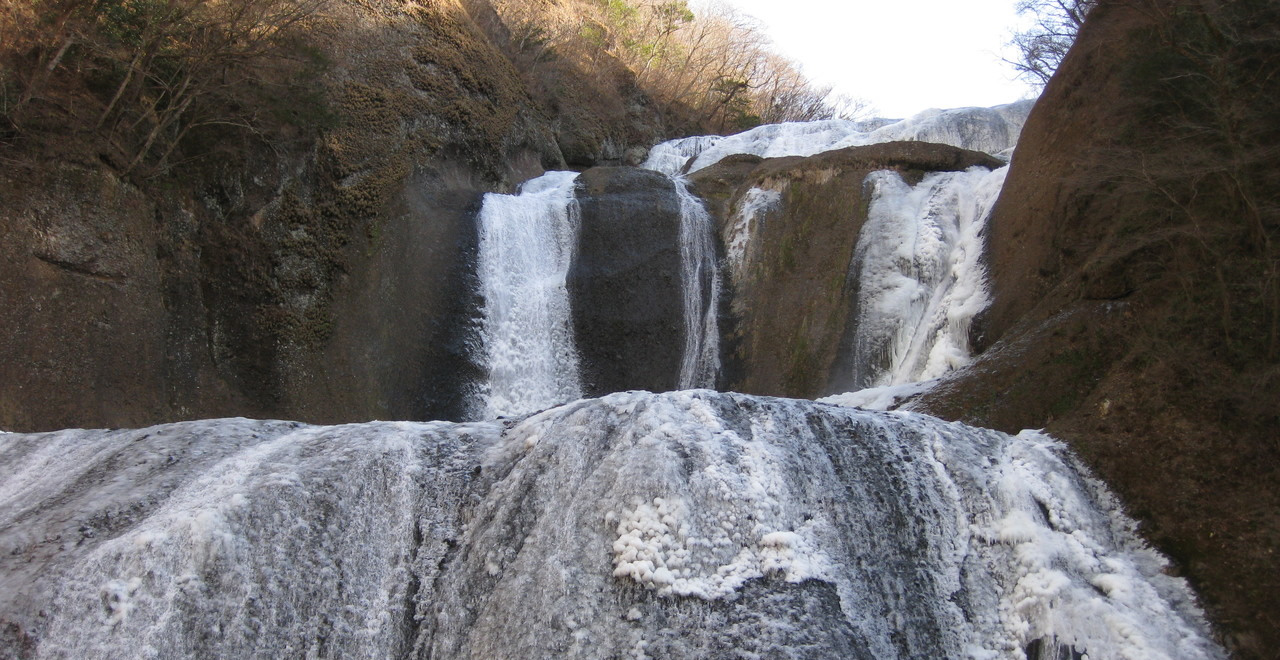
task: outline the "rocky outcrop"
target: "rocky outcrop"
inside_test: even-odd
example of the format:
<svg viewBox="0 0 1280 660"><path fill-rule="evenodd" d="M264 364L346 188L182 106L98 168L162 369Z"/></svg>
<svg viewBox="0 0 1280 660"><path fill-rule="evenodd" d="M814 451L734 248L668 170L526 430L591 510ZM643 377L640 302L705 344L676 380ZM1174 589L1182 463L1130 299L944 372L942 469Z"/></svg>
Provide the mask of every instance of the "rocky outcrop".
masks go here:
<svg viewBox="0 0 1280 660"><path fill-rule="evenodd" d="M578 348L585 394L599 394L634 389L665 391L677 388L684 342L680 236L681 213L674 183L664 175L641 169L621 167L589 169L578 178L577 196L582 218L578 246L568 279L575 337Z"/></svg>
<svg viewBox="0 0 1280 660"><path fill-rule="evenodd" d="M1273 38L1280 16L1274 4L1131 1L1099 4L1027 121L989 230L989 260L996 298L979 330L980 354L974 364L917 402L916 408L998 429L1044 428L1068 441L1122 497L1149 539L1175 559L1178 570L1193 580L1236 657L1269 658L1280 643L1280 625L1274 617L1280 592L1280 487L1280 371L1277 338L1280 304L1274 283L1280 220L1274 205L1280 182L1272 154L1279 129L1273 110L1280 80L1280 44Z"/></svg>
<svg viewBox="0 0 1280 660"><path fill-rule="evenodd" d="M169 323L161 261L154 238L155 206L140 190L98 170L68 165L56 167L37 186L12 172L0 177L0 185L9 193L0 207L0 232L6 237L0 256L0 356L0 424L8 428L50 428L106 419L135 424L157 416L169 406L165 356L169 349Z"/></svg>
<svg viewBox="0 0 1280 660"><path fill-rule="evenodd" d="M989 155L942 145L917 142L893 142L826 152L816 156L763 159L753 156L734 156L690 175L697 192L706 198L719 223L720 236L731 253L726 315L725 380L729 390L797 397L813 397L846 389L851 366L838 360L842 344L850 333L857 283L852 278L850 267L869 201L863 183L870 171L893 170L916 182L927 172L963 170L971 166L998 167L1003 164ZM750 220L742 218L743 206L756 204L756 216Z"/></svg>

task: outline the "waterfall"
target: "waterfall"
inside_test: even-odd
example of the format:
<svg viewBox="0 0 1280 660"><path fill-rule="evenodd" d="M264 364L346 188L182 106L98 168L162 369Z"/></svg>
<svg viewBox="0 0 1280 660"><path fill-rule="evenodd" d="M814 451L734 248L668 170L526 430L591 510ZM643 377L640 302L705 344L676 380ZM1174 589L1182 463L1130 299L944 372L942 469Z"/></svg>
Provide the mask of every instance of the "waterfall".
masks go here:
<svg viewBox="0 0 1280 660"><path fill-rule="evenodd" d="M935 378L968 362L970 351L968 336L972 320L989 302L981 259L984 226L1007 173L1007 167L990 172L980 167L965 172L929 174L915 186L908 185L896 171L872 172L866 183L873 190L866 222L859 235L852 268L859 283L856 305L855 364L854 383L863 388L903 385Z"/></svg>
<svg viewBox="0 0 1280 660"><path fill-rule="evenodd" d="M523 184L518 195L486 194L479 217L479 278L484 299L482 327L483 355L490 376L481 389L480 419L528 413L582 397L577 355L574 343L566 278L576 248L579 217L574 188L577 172L551 172Z"/></svg>
<svg viewBox="0 0 1280 660"><path fill-rule="evenodd" d="M238 419L187 422L131 431L70 431L0 435L0 646L23 658L219 657L542 658L689 657L1014 658L1029 650L1063 648L1095 658L1223 659L1184 580L1165 574L1165 560L1143 545L1105 487L1085 474L1061 444L1035 431L1012 436L907 413L868 412L808 402L701 391L658 394L631 392L568 404L522 419L468 423L374 423L329 427Z"/></svg>
<svg viewBox="0 0 1280 660"><path fill-rule="evenodd" d="M980 167L966 173L932 173L914 188L889 171L871 174L866 183L874 191L869 218L860 235L852 270L860 288L855 301L854 382L863 388L902 387L933 379L969 361L969 324L988 302L981 257L983 226L1002 185L1005 167L991 174ZM763 157L808 156L831 150L901 140L935 142L1009 157L1033 102L1023 101L1003 106L926 111L904 120L832 120L765 125L732 136L700 136L667 141L652 148L645 167L677 176L705 168L732 154L754 154ZM782 201L779 191L753 187L738 200L726 241L726 259L731 277L742 278L758 223ZM859 405L885 405L884 391L857 398ZM688 359L694 335L690 331L681 383L687 387ZM696 201L681 184L682 205L693 208ZM692 318L692 296L686 295L686 323ZM915 385L896 394L920 393ZM836 403L850 403L845 399L828 399Z"/></svg>
<svg viewBox="0 0 1280 660"><path fill-rule="evenodd" d="M721 283L714 241L714 223L703 202L690 191L687 181L680 177L673 177L679 199L681 220L680 225L682 288L684 307L685 342L679 378L679 389L714 388L720 366L718 314Z"/></svg>

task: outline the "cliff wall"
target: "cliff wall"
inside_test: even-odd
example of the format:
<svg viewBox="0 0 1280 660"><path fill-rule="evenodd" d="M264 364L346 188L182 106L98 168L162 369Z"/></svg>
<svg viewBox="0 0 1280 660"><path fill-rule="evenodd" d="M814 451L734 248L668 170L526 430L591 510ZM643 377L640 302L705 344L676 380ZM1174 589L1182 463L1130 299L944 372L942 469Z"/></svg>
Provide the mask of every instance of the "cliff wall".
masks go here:
<svg viewBox="0 0 1280 660"><path fill-rule="evenodd" d="M977 333L981 352L974 365L925 396L916 408L996 429L1042 428L1068 441L1121 496L1150 539L1192 580L1238 658L1270 658L1280 641L1280 622L1275 619L1280 580L1280 507L1280 364L1277 342L1277 281L1280 174L1272 157L1280 124L1274 107L1280 76L1279 22L1274 4L1134 1L1101 3L1029 117L989 228L988 258L996 297Z"/></svg>
<svg viewBox="0 0 1280 660"><path fill-rule="evenodd" d="M329 66L314 98L294 99L295 110L317 122L264 135L232 128L196 129L172 153L201 153L199 159L163 167L127 167L116 146L86 125L28 126L0 134L8 167L0 177L0 232L7 238L0 260L0 429L32 430L82 426L135 426L169 420L239 415L335 422L381 418L459 418L467 385L478 376L466 350L476 305L473 295L474 217L484 191L504 191L547 168L565 168L565 148L580 166L657 139L654 116L639 117L604 104L576 103L572 119L563 122L476 21L492 28L483 2L434 1L338 3L331 30L316 33L308 48L322 53ZM587 74L567 72L561 91L586 94ZM593 83L621 86L614 96L630 94L622 74Z"/></svg>

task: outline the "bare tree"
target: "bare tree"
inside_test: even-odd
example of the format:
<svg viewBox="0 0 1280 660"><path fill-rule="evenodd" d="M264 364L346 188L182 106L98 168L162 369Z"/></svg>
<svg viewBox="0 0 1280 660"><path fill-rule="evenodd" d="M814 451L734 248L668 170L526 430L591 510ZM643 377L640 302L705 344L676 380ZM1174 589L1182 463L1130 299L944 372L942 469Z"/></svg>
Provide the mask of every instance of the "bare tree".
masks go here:
<svg viewBox="0 0 1280 660"><path fill-rule="evenodd" d="M318 62L321 55L309 45L328 32L330 0L44 0L40 2L4 0L0 17L0 109L14 131L25 131L28 125L61 125L72 131L94 131L117 151L126 172L144 164L158 172L167 169L169 156L192 130L211 125L235 126L262 136L260 114L265 101L299 92L298 73Z"/></svg>
<svg viewBox="0 0 1280 660"><path fill-rule="evenodd" d="M1028 16L1032 19L1031 26L1015 33L1011 42L1018 50L1017 60L1010 60L1021 77L1033 83L1041 85L1045 84L1056 70L1072 44L1089 11L1097 4L1097 0L1019 0L1016 6L1019 15Z"/></svg>
<svg viewBox="0 0 1280 660"><path fill-rule="evenodd" d="M509 53L527 74L555 59L567 60L583 70L609 70L589 65L594 58L606 53L634 73L636 86L660 104L681 115L692 115L707 129L736 130L764 122L803 120L837 116L837 110L826 101L830 90L815 87L793 62L775 53L760 22L724 3L702 3L692 9L686 0L491 0L491 5L503 28Z"/></svg>

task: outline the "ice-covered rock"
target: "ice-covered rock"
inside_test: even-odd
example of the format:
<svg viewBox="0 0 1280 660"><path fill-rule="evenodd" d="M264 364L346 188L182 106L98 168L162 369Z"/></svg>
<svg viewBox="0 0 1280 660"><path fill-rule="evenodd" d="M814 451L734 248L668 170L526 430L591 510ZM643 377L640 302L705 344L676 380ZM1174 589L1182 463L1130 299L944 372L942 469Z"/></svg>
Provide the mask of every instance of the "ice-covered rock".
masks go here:
<svg viewBox="0 0 1280 660"><path fill-rule="evenodd" d="M988 108L931 109L899 121L856 121L839 119L762 125L744 132L728 136L699 136L667 141L654 146L643 166L668 173L693 172L714 164L727 156L735 154L751 154L764 157L807 156L836 149L895 141L918 141L944 144L988 153L1008 160L1034 101L1024 101Z"/></svg>
<svg viewBox="0 0 1280 660"><path fill-rule="evenodd" d="M665 394L631 392L571 403L520 419L473 423L371 423L327 428L237 419L182 423L131 431L75 431L0 436L0 655L35 658L256 657L610 658L615 657L1015 658L1031 645L1066 644L1094 658L1221 658L1183 580L1163 574L1164 560L1141 544L1106 489L1087 476L1059 443L1037 432L1011 436L920 416L698 390Z"/></svg>

